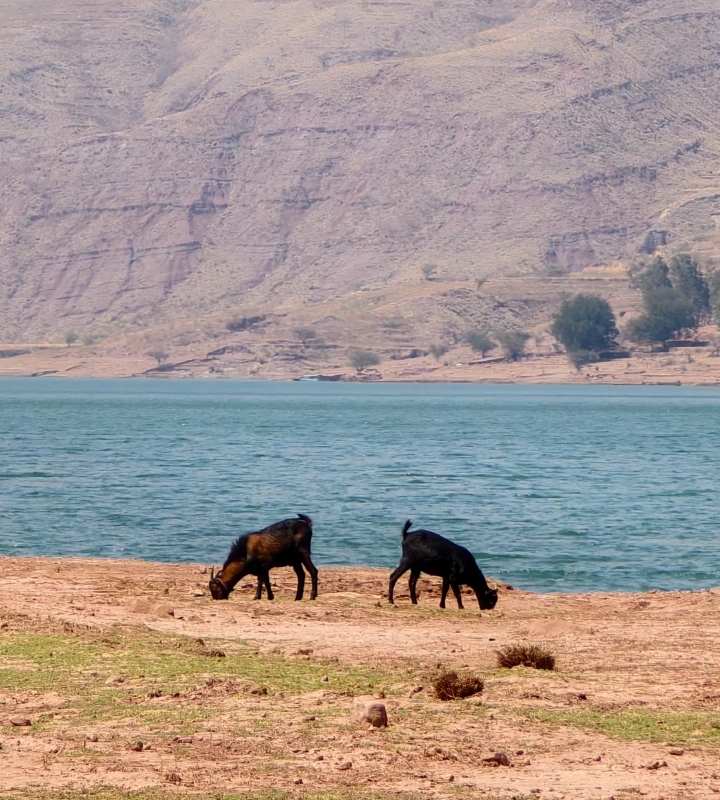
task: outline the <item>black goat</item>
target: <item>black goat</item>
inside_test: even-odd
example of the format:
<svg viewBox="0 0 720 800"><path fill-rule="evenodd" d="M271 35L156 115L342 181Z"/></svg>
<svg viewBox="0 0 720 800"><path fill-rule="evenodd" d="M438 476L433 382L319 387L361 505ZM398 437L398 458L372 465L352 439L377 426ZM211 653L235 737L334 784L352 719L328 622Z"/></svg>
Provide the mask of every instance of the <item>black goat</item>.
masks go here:
<svg viewBox="0 0 720 800"><path fill-rule="evenodd" d="M416 585L421 572L442 577L442 590L440 608L444 608L449 587L453 592L459 608L463 609L460 584L469 585L475 593L481 610L488 610L495 607L498 597L497 589L490 589L472 554L465 548L437 534L427 530L408 531L413 521L407 520L403 528L402 557L399 565L390 576L388 599L392 605L394 588L397 581L406 571L410 570L409 588L412 603L417 604Z"/></svg>
<svg viewBox="0 0 720 800"><path fill-rule="evenodd" d="M258 576L255 600L261 599L263 583L266 588L269 601L274 599L269 577L269 570L276 567L292 566L298 579L295 601L303 598L305 579L304 565L310 574L312 584L311 599L316 599L318 572L311 559L312 520L307 516L299 513L297 519L288 519L272 524L261 530L239 537L234 543L222 568L216 575L212 568L209 587L213 600L226 600L237 583L248 574Z"/></svg>

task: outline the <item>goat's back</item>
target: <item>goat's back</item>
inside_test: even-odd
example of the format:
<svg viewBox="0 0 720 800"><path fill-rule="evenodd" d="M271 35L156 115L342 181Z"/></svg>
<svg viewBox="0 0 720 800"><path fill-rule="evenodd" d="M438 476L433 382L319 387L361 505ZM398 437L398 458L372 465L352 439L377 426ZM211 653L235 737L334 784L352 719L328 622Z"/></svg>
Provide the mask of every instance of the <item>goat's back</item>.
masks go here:
<svg viewBox="0 0 720 800"><path fill-rule="evenodd" d="M310 550L312 534L312 522L310 518L304 515L298 515L298 518L293 518L274 523L258 531L246 534L240 537L235 541L223 567L236 560L249 560L258 558L275 562L281 560L283 554L293 552L302 547Z"/></svg>
<svg viewBox="0 0 720 800"><path fill-rule="evenodd" d="M443 575L453 566L455 571L460 570L469 575L475 575L479 570L476 561L468 549L440 535L428 530L419 529L409 533L404 537L402 545L403 557L415 567L428 574Z"/></svg>

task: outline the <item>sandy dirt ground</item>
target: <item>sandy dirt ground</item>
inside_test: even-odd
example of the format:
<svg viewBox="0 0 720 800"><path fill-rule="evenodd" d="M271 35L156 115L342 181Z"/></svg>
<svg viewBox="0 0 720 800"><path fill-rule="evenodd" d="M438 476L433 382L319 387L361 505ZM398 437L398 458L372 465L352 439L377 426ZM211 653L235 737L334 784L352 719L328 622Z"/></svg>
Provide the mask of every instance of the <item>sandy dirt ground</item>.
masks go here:
<svg viewBox="0 0 720 800"><path fill-rule="evenodd" d="M131 790L160 784L187 793L281 789L298 794L360 787L415 797L584 798L708 798L720 796L720 738L707 733L720 727L720 667L720 590L635 594L539 595L501 585L497 609L480 613L472 596L466 596L466 610L438 610L439 581L422 578L420 604L413 608L401 579L394 608L386 602L387 571L363 569L321 569L318 601L292 602L296 577L288 569L272 572L276 601L252 601L253 587L247 579L227 602L212 602L207 591L207 567L98 560L0 558L0 639L54 625L100 637L107 631L153 631L223 648L250 647L259 659L274 656L289 664L329 666L328 688L264 694L232 681L210 680L170 698L147 695L146 704L200 704L207 713L190 737L178 737L160 725L141 729L133 718L105 722L63 723L63 706L71 699L52 691L30 691L2 682L8 663L0 654L0 793L33 787L39 791L109 784ZM331 670L346 666L375 669L389 676L387 688L371 694L386 704L390 727L377 730L350 722L354 697L334 690ZM470 670L484 678L486 688L480 697L442 704L431 692L431 678L439 668ZM557 670L497 669L496 650L514 643L540 644L557 655ZM622 722L636 717L671 727L667 738L623 733ZM672 726L677 719L697 720L698 729L680 734ZM510 767L482 761L496 753L507 754ZM29 718L33 728L12 727L10 718ZM612 718L622 720L619 729L608 732L601 723ZM147 745L140 753L127 745L140 736ZM35 727L35 721L54 717L54 725Z"/></svg>

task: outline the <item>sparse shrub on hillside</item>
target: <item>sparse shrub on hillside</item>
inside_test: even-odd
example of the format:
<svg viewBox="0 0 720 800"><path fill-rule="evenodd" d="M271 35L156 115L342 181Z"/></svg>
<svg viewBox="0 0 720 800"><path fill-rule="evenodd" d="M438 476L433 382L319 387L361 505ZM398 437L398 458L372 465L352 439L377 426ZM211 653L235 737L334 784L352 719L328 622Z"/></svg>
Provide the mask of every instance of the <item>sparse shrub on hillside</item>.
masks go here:
<svg viewBox="0 0 720 800"><path fill-rule="evenodd" d="M301 341L304 347L310 339L311 340L316 338L316 332L314 328L308 327L301 327L294 329L294 335Z"/></svg>
<svg viewBox="0 0 720 800"><path fill-rule="evenodd" d="M77 332L71 331L65 334L65 341L68 346L70 346L76 342L77 342L79 338Z"/></svg>
<svg viewBox="0 0 720 800"><path fill-rule="evenodd" d="M479 278L477 279L476 280L476 291L479 291L482 287L487 281L487 278Z"/></svg>
<svg viewBox="0 0 720 800"><path fill-rule="evenodd" d="M432 263L427 263L422 267L422 271L424 275L426 280L431 280L433 275L435 274L438 268L436 264Z"/></svg>
<svg viewBox="0 0 720 800"><path fill-rule="evenodd" d="M147 356L155 359L159 365L165 362L168 358L168 353L160 349L153 349L146 353Z"/></svg>
<svg viewBox="0 0 720 800"><path fill-rule="evenodd" d="M257 316L234 318L230 320L226 323L226 329L232 332L244 331L249 329L266 319L266 315L257 315Z"/></svg>
<svg viewBox="0 0 720 800"><path fill-rule="evenodd" d="M349 358L351 364L359 374L369 367L374 366L380 363L380 359L378 355L371 351L360 349L357 349L350 351Z"/></svg>
<svg viewBox="0 0 720 800"><path fill-rule="evenodd" d="M550 330L552 335L565 346L571 361L577 369L598 359L598 351L615 348L619 334L614 315L608 302L604 299L593 295L579 294L570 300L563 301L559 311L554 317Z"/></svg>
<svg viewBox="0 0 720 800"><path fill-rule="evenodd" d="M447 345L440 343L431 345L429 349L430 351L437 361L448 352L449 348Z"/></svg>
<svg viewBox="0 0 720 800"><path fill-rule="evenodd" d="M479 352L483 358L486 354L486 353L498 346L486 333L478 331L470 331L465 335L465 339L474 352Z"/></svg>
<svg viewBox="0 0 720 800"><path fill-rule="evenodd" d="M454 671L442 671L432 682L433 689L437 698L442 701L446 701L466 698L481 693L484 688L484 684L483 680L475 676L467 674L461 675Z"/></svg>
<svg viewBox="0 0 720 800"><path fill-rule="evenodd" d="M529 333L518 331L500 331L496 335L507 361L516 361L521 359L524 355L527 341L530 337Z"/></svg>
<svg viewBox="0 0 720 800"><path fill-rule="evenodd" d="M554 670L556 663L555 656L549 651L543 647L536 645L508 645L497 652L497 662L499 667L504 668L511 668L517 666L524 666L538 669L549 670Z"/></svg>

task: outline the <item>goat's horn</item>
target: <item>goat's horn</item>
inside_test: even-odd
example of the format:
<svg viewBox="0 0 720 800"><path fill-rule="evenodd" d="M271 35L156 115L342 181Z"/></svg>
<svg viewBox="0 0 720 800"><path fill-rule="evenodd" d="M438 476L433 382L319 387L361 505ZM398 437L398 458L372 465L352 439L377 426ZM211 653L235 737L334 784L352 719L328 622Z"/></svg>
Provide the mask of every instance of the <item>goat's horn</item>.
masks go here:
<svg viewBox="0 0 720 800"><path fill-rule="evenodd" d="M214 564L211 568L211 580L214 580Z"/></svg>

